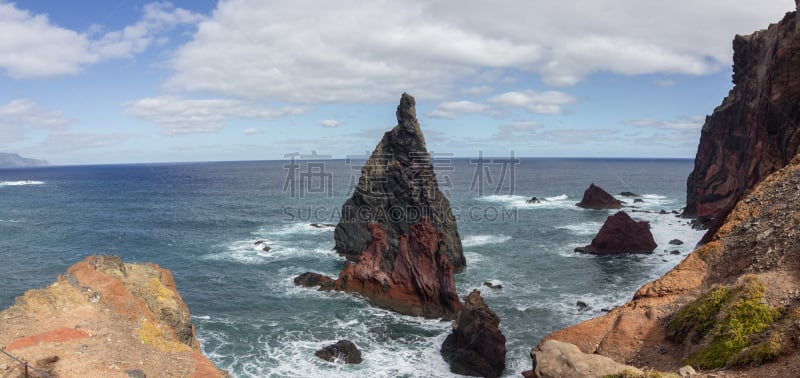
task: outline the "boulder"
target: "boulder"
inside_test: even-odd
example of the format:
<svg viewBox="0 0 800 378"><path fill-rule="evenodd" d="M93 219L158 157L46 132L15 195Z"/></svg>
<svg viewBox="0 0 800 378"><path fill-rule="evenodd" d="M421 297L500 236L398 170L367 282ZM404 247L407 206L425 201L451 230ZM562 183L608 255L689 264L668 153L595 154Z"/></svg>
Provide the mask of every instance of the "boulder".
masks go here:
<svg viewBox="0 0 800 378"><path fill-rule="evenodd" d="M501 283L493 281L486 281L482 284L485 286L489 288L498 290L503 288L503 286Z"/></svg>
<svg viewBox="0 0 800 378"><path fill-rule="evenodd" d="M315 352L315 356L330 362L343 362L347 364L360 364L363 360L361 355L361 351L357 348L355 344L348 340L341 340L336 343L325 347Z"/></svg>
<svg viewBox="0 0 800 378"><path fill-rule="evenodd" d="M380 224L386 234L388 247L385 251L383 270L391 275L391 264L399 247L401 236L411 234L411 228L425 217L442 236L443 245L442 250L457 273L466 267L461 240L449 201L440 190L423 134L416 116L414 97L403 93L396 114L398 124L391 130L386 132L361 170L361 175L353 194L342 206L341 217L334 231L335 251L352 261L358 260L371 241L371 233L367 225L374 223Z"/></svg>
<svg viewBox="0 0 800 378"><path fill-rule="evenodd" d="M576 206L589 209L617 209L622 207L622 202L616 199L610 194L601 188L592 183L585 191L582 199Z"/></svg>
<svg viewBox="0 0 800 378"><path fill-rule="evenodd" d="M472 376L497 377L501 375L505 369L506 339L499 329L500 318L484 303L479 290L475 289L465 297L465 305L453 326L452 332L444 341L441 348L441 353L444 359L448 362L453 373Z"/></svg>
<svg viewBox="0 0 800 378"><path fill-rule="evenodd" d="M542 202L535 196L528 200L526 200L527 205L528 204L536 204Z"/></svg>
<svg viewBox="0 0 800 378"><path fill-rule="evenodd" d="M686 206L683 215L689 217L701 217L710 220L709 228L701 242L709 241L739 200L768 175L787 165L800 150L800 92L800 38L796 12L788 12L780 22L750 35L736 35L733 41L733 88L722 102L706 120L701 130L701 135L694 163L694 168L687 180L687 193Z"/></svg>
<svg viewBox="0 0 800 378"><path fill-rule="evenodd" d="M320 290L330 290L334 288L335 281L331 278L327 276L318 273L310 272L306 272L294 278L294 284L298 286L309 287L319 287Z"/></svg>
<svg viewBox="0 0 800 378"><path fill-rule="evenodd" d="M673 245L680 245L684 244L683 241L682 241L678 239L673 239L669 241L668 244Z"/></svg>
<svg viewBox="0 0 800 378"><path fill-rule="evenodd" d="M587 253L600 255L624 253L652 253L657 246L649 227L649 222L633 220L627 213L620 211L613 215L609 216L590 245L583 247L576 248L577 252Z"/></svg>
<svg viewBox="0 0 800 378"><path fill-rule="evenodd" d="M619 363L607 357L594 354L583 354L578 347L572 344L553 340L549 340L530 352L533 360L533 369L522 373L525 377L548 378L579 377L593 377L616 376L644 376L643 372L635 367Z"/></svg>
<svg viewBox="0 0 800 378"><path fill-rule="evenodd" d="M624 191L619 193L620 196L631 197L639 197L639 195L635 193L628 191Z"/></svg>

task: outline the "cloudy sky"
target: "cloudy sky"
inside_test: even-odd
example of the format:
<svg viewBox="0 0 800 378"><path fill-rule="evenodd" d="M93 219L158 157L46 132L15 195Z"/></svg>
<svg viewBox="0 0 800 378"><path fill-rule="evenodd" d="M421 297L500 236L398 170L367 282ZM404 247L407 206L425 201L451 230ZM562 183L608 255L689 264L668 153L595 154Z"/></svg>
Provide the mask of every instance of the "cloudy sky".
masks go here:
<svg viewBox="0 0 800 378"><path fill-rule="evenodd" d="M684 0L662 1L623 0L389 1L278 1L250 0L157 2L113 0L102 1L0 0L0 152L12 152L61 164L281 159L291 153L309 154L313 151L339 158L371 151L384 132L396 123L394 112L403 91L417 97L417 112L431 151L459 156L501 156L564 157L694 157L703 117L712 112L731 87L731 39L764 28L795 8L793 0Z"/></svg>

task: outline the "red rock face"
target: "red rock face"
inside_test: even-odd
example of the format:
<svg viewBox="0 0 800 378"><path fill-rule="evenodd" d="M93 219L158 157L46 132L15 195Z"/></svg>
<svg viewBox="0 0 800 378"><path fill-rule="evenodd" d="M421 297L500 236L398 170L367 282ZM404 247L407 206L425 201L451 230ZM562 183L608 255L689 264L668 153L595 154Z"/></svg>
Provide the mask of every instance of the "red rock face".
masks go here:
<svg viewBox="0 0 800 378"><path fill-rule="evenodd" d="M734 87L723 102L704 123L695 160L695 166L687 181L687 201L684 216L708 218L711 222L709 231L704 238L704 242L710 239L739 200L752 188L769 174L785 166L800 149L800 32L796 12L789 12L781 22L747 36L736 36L733 42L734 55L733 74Z"/></svg>
<svg viewBox="0 0 800 378"><path fill-rule="evenodd" d="M591 244L583 248L577 249L582 252L600 255L622 253L651 253L657 246L649 227L649 222L633 220L627 213L621 211L611 216L609 216L593 240Z"/></svg>
<svg viewBox="0 0 800 378"><path fill-rule="evenodd" d="M373 223L368 226L372 239L358 262L347 262L335 284L335 289L351 292L356 292L368 298L375 305L405 314L431 318L452 317L463 307L457 296L453 277L454 267L445 254L446 246L445 237L431 224L425 221L412 226L410 235L400 235L396 254L388 253L390 248L386 235L379 223ZM388 256L395 256L389 261L384 261Z"/></svg>
<svg viewBox="0 0 800 378"><path fill-rule="evenodd" d="M622 207L622 202L616 199L610 194L601 188L592 183L585 191L581 202L577 203L576 206L589 209L616 209Z"/></svg>

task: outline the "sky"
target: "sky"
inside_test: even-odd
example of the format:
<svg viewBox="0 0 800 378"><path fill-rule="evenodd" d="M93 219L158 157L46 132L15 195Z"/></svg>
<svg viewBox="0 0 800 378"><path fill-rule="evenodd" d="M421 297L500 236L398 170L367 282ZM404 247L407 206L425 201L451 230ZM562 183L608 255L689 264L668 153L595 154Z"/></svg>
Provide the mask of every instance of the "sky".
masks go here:
<svg viewBox="0 0 800 378"><path fill-rule="evenodd" d="M106 0L102 1L0 0L0 152L12 152L62 165L89 164L282 159L292 154L318 154L338 158L369 153L387 130L396 124L395 110L403 91L416 97L418 115L430 152L458 157L497 156L538 157L621 157L694 158L704 117L712 113L731 88L732 38L765 28L796 8L793 0L643 0L351 1L186 0L162 2Z"/></svg>

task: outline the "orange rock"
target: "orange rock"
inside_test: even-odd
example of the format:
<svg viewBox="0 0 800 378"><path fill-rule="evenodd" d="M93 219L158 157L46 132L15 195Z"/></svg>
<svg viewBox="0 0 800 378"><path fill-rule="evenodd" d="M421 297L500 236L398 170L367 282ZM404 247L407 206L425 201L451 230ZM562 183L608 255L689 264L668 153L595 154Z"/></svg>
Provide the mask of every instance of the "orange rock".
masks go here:
<svg viewBox="0 0 800 378"><path fill-rule="evenodd" d="M63 328L59 328L54 330L23 338L15 341L6 347L6 351L12 351L16 349L24 348L33 345L44 343L66 342L83 339L89 335L83 331L71 328Z"/></svg>

